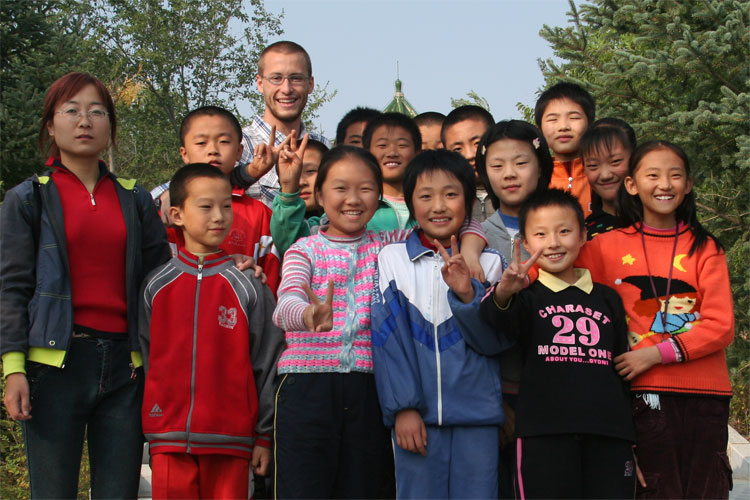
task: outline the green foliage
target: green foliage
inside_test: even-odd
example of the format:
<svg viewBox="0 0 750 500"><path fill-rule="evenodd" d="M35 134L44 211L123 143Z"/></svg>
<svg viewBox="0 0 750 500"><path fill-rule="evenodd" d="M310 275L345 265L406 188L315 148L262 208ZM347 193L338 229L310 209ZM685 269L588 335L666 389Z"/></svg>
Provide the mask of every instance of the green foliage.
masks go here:
<svg viewBox="0 0 750 500"><path fill-rule="evenodd" d="M78 56L81 40L77 33L77 21L59 14L59 2L52 0L4 0L0 12L0 53L3 62L0 73L0 177L8 189L44 167L37 145L40 118L44 94L47 88L55 79L81 64L84 58ZM5 193L0 189L0 198Z"/></svg>
<svg viewBox="0 0 750 500"><path fill-rule="evenodd" d="M734 380L738 395L743 400L732 408L744 408L747 431L748 392L747 387L750 353L750 204L748 177L750 172L750 0L594 0L578 7L570 0L569 25L565 27L544 27L540 33L552 46L556 58L539 62L548 86L561 80L572 81L588 89L597 100L597 117L616 116L629 122L635 129L641 142L650 139L666 139L682 146L690 157L702 222L725 244L735 302L736 338L727 353Z"/></svg>
<svg viewBox="0 0 750 500"><path fill-rule="evenodd" d="M456 108L460 106L469 105L474 105L479 106L485 109L489 112L491 108L487 99L481 96L474 90L470 90L467 94L466 98L451 98L451 107Z"/></svg>

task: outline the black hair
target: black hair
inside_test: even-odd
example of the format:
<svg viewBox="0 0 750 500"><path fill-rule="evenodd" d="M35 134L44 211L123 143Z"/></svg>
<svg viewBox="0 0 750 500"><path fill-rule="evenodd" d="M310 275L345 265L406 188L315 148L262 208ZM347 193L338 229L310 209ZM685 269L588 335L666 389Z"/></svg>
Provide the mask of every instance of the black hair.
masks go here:
<svg viewBox="0 0 750 500"><path fill-rule="evenodd" d="M546 141L542 132L528 122L517 120L503 120L492 126L484 135L478 145L476 157L476 170L483 184L487 189L491 202L496 210L500 208L500 200L496 193L492 190L486 166L486 153L490 146L496 142L505 139L511 139L528 143L537 158L540 172L536 192L547 189L553 172L553 161Z"/></svg>
<svg viewBox="0 0 750 500"><path fill-rule="evenodd" d="M585 229L585 222L583 210L579 202L573 195L566 191L555 188L552 188L536 192L523 203L519 212L519 232L523 238L526 238L525 229L526 222L530 212L546 207L553 206L563 208L568 208L574 211L574 212L582 234Z"/></svg>
<svg viewBox="0 0 750 500"><path fill-rule="evenodd" d="M370 169L375 177L379 195L382 195L383 189L383 181L382 172L378 163L374 156L368 151L358 147L345 145L341 145L333 148L323 155L318 171L314 188L314 193L317 202L317 197L327 177L328 172L334 164L347 158L352 157L361 161Z"/></svg>
<svg viewBox="0 0 750 500"><path fill-rule="evenodd" d="M303 55L305 62L308 77L312 77L312 68L310 56L302 46L292 41L278 41L266 47L261 53L258 60L258 74L263 76L263 62L266 54L273 51L289 54L299 53Z"/></svg>
<svg viewBox="0 0 750 500"><path fill-rule="evenodd" d="M323 143L314 139L308 139L306 150L310 150L311 149L319 151L322 155L329 151L329 147Z"/></svg>
<svg viewBox="0 0 750 500"><path fill-rule="evenodd" d="M595 101L591 94L582 87L576 84L568 82L559 82L543 92L538 99L535 106L535 120L537 127L541 127L542 118L547 107L550 101L558 99L568 99L579 105L583 110L587 118L589 124L593 122L595 118Z"/></svg>
<svg viewBox="0 0 750 500"><path fill-rule="evenodd" d="M364 107L356 107L345 114L338 124L336 132L336 145L342 145L345 139L347 130L350 126L356 123L363 122L369 123L374 118L380 115L382 113L375 109Z"/></svg>
<svg viewBox="0 0 750 500"><path fill-rule="evenodd" d="M429 112L424 112L416 116L414 119L418 126L423 126L436 125L441 126L445 119L445 115L441 113L433 111L427 111Z"/></svg>
<svg viewBox="0 0 750 500"><path fill-rule="evenodd" d="M445 134L447 129L457 123L469 120L475 120L484 121L488 130L496 122L490 112L481 106L473 105L464 105L453 109L444 119L441 130L441 140L446 148L447 146L445 139Z"/></svg>
<svg viewBox="0 0 750 500"><path fill-rule="evenodd" d="M185 137L190 127L190 124L193 119L200 116L221 116L228 120L237 135L238 141L242 142L242 129L238 120L234 114L228 110L222 107L209 105L210 106L204 106L191 111L183 118L180 128L180 145L185 146Z"/></svg>
<svg viewBox="0 0 750 500"><path fill-rule="evenodd" d="M457 178L463 189L466 212L466 216L471 216L473 203L476 198L476 186L472 167L465 158L458 153L442 149L440 150L429 150L421 152L414 157L408 165L405 172L403 182L404 199L410 214L410 219L415 221L414 212L413 196L419 177L424 174L431 174L437 171L442 171Z"/></svg>
<svg viewBox="0 0 750 500"><path fill-rule="evenodd" d="M413 141L416 152L420 151L422 142L421 134L417 125L413 118L403 114L394 112L385 112L375 117L368 122L363 134L363 148L369 151L373 134L379 128L384 126L389 127L399 127L405 129L410 135Z"/></svg>
<svg viewBox="0 0 750 500"><path fill-rule="evenodd" d="M171 206L182 207L187 199L188 193L187 186L189 182L197 178L212 178L223 179L231 189L231 185L227 176L218 168L206 163L191 163L182 167L175 173L170 182L169 193Z"/></svg>
<svg viewBox="0 0 750 500"><path fill-rule="evenodd" d="M591 124L580 140L579 153L585 167L586 162L585 158L598 153L610 152L618 142L631 154L636 147L636 135L634 129L625 121L618 118L608 117L597 120ZM591 192L592 200L592 207L596 210L602 209L602 199L592 188Z"/></svg>
<svg viewBox="0 0 750 500"><path fill-rule="evenodd" d="M713 240L719 250L724 248L720 241L703 227L697 217L697 211L694 188L689 193L685 195L682 201L675 211L675 217L678 223L682 222L689 226L694 236L694 241L689 251L690 256L705 245L709 238ZM691 178L689 159L683 149L676 145L667 141L655 140L639 145L632 154L628 166L628 176L633 178L641 162L646 155L654 151L663 150L669 150L679 157L683 163L687 178ZM619 189L617 200L617 212L623 228L637 224L640 231L643 231L643 205L638 195L630 195L626 189Z"/></svg>

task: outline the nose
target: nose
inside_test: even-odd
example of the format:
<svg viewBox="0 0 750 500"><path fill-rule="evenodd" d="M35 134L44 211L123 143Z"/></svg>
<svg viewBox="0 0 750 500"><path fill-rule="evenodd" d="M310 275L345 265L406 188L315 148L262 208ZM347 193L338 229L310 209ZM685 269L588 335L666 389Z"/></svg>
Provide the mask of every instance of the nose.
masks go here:
<svg viewBox="0 0 750 500"><path fill-rule="evenodd" d="M289 78L283 78L282 82L280 85L280 90L285 93L287 93L291 92L293 88L292 86Z"/></svg>
<svg viewBox="0 0 750 500"><path fill-rule="evenodd" d="M82 111L79 118L78 122L78 126L85 127L90 127L91 125L91 121L87 112Z"/></svg>
<svg viewBox="0 0 750 500"><path fill-rule="evenodd" d="M503 172L503 178L506 179L513 179L517 177L517 175L515 167L511 165L508 165L503 168L502 174Z"/></svg>
<svg viewBox="0 0 750 500"><path fill-rule="evenodd" d="M672 186L672 183L671 178L668 174L666 175L659 176L658 180L657 187L662 190L667 191L671 190Z"/></svg>
<svg viewBox="0 0 750 500"><path fill-rule="evenodd" d="M395 144L389 144L386 151L386 155L389 157L394 157L398 156L398 146Z"/></svg>

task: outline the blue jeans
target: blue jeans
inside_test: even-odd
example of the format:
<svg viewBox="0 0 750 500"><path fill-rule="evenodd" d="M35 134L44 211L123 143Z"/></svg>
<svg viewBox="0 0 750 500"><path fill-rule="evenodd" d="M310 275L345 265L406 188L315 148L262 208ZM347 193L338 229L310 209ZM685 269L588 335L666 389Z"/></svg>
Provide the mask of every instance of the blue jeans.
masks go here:
<svg viewBox="0 0 750 500"><path fill-rule="evenodd" d="M133 371L130 365L130 354L127 341L86 338L73 338L63 369L27 361L27 375L29 382L32 408L31 419L23 423L23 428L32 498L76 498L84 437L87 435L91 473L91 498L137 498L143 442L140 415L143 390L143 369Z"/></svg>

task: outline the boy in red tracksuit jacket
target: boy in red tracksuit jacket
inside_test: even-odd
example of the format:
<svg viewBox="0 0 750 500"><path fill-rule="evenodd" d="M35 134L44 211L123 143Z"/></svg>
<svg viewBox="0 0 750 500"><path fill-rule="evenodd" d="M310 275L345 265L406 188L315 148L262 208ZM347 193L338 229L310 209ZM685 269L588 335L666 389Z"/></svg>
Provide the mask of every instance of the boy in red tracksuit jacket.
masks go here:
<svg viewBox="0 0 750 500"><path fill-rule="evenodd" d="M277 385L276 364L283 347L283 333L270 321L275 305L271 290L252 275L252 271L241 272L235 267L231 256L219 248L232 226L232 196L230 183L220 170L208 164L192 164L182 168L175 174L170 187L170 215L183 234L185 244L168 263L154 270L145 280L139 330L146 376L142 415L143 431L150 444L153 498L248 498L249 466L258 475L265 475L270 459L270 433L273 427L273 404Z"/></svg>

